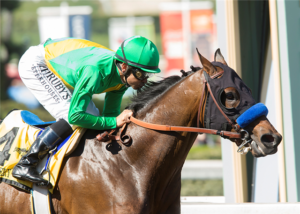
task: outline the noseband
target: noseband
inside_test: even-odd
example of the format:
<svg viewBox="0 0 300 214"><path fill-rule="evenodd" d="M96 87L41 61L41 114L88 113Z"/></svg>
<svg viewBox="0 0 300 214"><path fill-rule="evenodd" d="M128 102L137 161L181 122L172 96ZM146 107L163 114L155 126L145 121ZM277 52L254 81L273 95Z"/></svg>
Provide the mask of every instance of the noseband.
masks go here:
<svg viewBox="0 0 300 214"><path fill-rule="evenodd" d="M224 138L237 139L243 140L243 142L238 148L237 152L242 153L244 148L246 144L251 143L252 140L249 134L244 128L252 122L257 118L263 115L267 115L268 111L266 106L264 104L260 103L254 105L248 109L233 122L231 119L229 119L217 102L213 94L209 83L204 78L203 83L203 88L198 110L197 121L197 127L190 127L176 126L162 125L154 124L145 122L137 119L132 116L130 120L137 125L148 129L160 131L172 131L193 132L211 134L215 135L219 135ZM227 131L212 129L200 128L200 118L201 106L203 105L206 88L207 88L215 104L225 118L231 126L236 132ZM124 134L126 129L127 123L122 128L119 136L111 135L117 130L112 130L110 133L106 132L97 135L96 138L100 141L105 141L114 140L121 141L125 145L129 145L132 141L130 136ZM213 79L217 78L223 74L224 70L210 77Z"/></svg>

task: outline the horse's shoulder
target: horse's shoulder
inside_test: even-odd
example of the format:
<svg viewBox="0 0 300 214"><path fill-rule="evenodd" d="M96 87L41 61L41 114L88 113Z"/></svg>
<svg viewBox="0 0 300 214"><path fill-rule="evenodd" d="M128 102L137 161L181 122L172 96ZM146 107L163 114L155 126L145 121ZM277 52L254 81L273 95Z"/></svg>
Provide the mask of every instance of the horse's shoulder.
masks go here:
<svg viewBox="0 0 300 214"><path fill-rule="evenodd" d="M86 145L86 141L89 140L94 140L96 139L96 135L100 133L102 131L90 129L87 129L84 134L80 140L80 143L79 141L78 145L74 151L74 152L71 153L69 157L72 157L81 156L84 150Z"/></svg>
<svg viewBox="0 0 300 214"><path fill-rule="evenodd" d="M97 134L104 132L100 130L88 129L87 129L83 137L81 138L85 140L90 139L95 139Z"/></svg>

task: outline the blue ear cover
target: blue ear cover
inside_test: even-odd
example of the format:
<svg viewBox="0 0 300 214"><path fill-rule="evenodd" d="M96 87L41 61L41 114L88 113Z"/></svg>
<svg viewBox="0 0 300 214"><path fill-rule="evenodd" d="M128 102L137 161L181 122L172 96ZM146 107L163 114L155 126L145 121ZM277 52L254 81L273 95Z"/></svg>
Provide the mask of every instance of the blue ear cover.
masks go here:
<svg viewBox="0 0 300 214"><path fill-rule="evenodd" d="M257 103L248 109L241 115L238 117L236 121L238 125L242 128L244 128L252 122L257 118L261 116L267 116L268 112L268 111L267 107L263 104L261 103Z"/></svg>

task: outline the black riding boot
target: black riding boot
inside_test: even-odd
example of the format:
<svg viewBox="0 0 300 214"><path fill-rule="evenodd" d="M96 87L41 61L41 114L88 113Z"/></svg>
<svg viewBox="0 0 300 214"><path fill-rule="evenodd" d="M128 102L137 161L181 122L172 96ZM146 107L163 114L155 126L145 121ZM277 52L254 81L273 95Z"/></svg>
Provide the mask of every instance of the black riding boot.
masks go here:
<svg viewBox="0 0 300 214"><path fill-rule="evenodd" d="M71 126L64 120L62 119L46 128L42 133L35 141L31 146L27 154L22 157L17 165L13 169L12 176L18 179L24 180L28 180L34 183L40 183L40 185L45 185L49 182L43 179L42 175L39 174L36 168L39 162L48 154L49 150L53 149L57 144L61 142L73 132Z"/></svg>

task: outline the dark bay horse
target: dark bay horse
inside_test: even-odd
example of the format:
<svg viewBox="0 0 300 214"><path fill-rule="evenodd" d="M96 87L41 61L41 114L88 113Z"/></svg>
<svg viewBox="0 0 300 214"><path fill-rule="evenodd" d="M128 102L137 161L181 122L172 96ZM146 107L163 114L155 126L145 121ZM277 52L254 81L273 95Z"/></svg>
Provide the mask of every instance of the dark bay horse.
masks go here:
<svg viewBox="0 0 300 214"><path fill-rule="evenodd" d="M88 130L76 149L64 162L58 183L55 188L52 198L54 213L91 214L107 213L142 214L180 214L180 208L181 170L188 153L198 133L180 132L168 132L149 130L131 123L127 128L126 134L132 136L132 144L126 146L115 141L107 143L98 141L95 137L99 132L95 130ZM195 72L187 72L183 77L173 76L156 83L151 83L149 88L138 94L129 108L134 109L136 113L136 118L151 123L176 126L195 127L197 123L198 106L203 89L204 72L211 76L220 71L221 67L214 67L209 61L199 54L203 68ZM257 157L275 153L282 137L269 122L265 116L261 116L246 127L254 143L250 144L252 154ZM30 214L30 194L1 182L0 187L0 213ZM237 107L241 99L234 87L226 89L222 101L226 107ZM214 60L227 65L221 53L217 50ZM200 110L200 123L203 128L205 100ZM239 139L234 142L240 144Z"/></svg>

